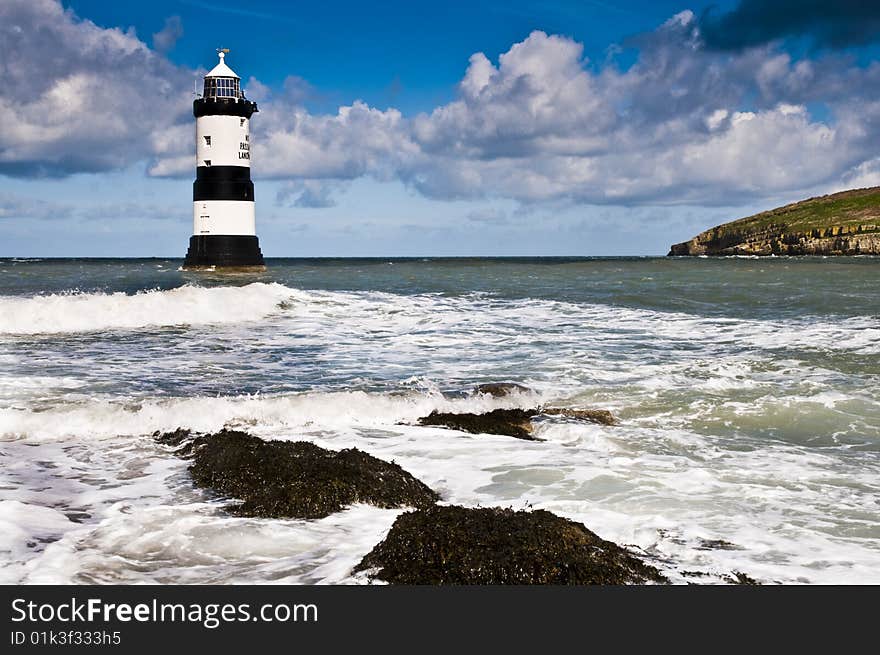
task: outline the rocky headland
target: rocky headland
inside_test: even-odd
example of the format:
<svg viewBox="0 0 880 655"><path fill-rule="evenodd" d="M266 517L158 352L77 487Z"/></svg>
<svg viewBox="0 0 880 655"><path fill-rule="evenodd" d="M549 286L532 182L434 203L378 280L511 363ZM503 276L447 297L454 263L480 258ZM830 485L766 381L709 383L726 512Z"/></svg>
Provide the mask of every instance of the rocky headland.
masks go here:
<svg viewBox="0 0 880 655"><path fill-rule="evenodd" d="M688 241L673 245L668 256L723 256L744 255L749 256L792 255L880 255L880 186L846 191L801 201L717 226L703 232Z"/></svg>

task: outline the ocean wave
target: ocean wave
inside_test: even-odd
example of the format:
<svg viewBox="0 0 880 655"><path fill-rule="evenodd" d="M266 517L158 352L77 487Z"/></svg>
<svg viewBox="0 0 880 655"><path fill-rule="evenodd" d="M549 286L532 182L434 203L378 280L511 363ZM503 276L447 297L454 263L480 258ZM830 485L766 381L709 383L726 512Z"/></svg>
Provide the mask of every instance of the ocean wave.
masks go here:
<svg viewBox="0 0 880 655"><path fill-rule="evenodd" d="M880 355L880 321L875 317L846 318L805 316L787 321L749 318L708 317L695 314L539 299L504 299L485 294L446 296L435 294L404 295L382 292L300 290L277 283L254 283L239 287L198 287L189 285L170 290L150 290L131 295L120 293L76 293L26 297L0 296L0 334L21 335L86 332L180 326L248 324L276 315L284 320L284 332L314 344L347 344L373 348L380 343L382 353L398 347L404 355L428 348L461 348L463 343L474 342L488 352L511 349L530 350L537 332L552 357L553 344L593 350L609 346L627 347L648 342L664 350L681 347L690 352L695 344L709 348L736 346L772 350L788 347L832 351L847 351L865 355Z"/></svg>
<svg viewBox="0 0 880 655"><path fill-rule="evenodd" d="M264 435L292 430L390 429L402 423L411 423L435 410L453 412L483 412L498 408L522 406L524 400L522 394L500 399L481 394L450 399L438 393L372 393L361 391L340 391L262 396L153 398L144 400L94 399L56 404L53 408L38 411L12 407L0 408L0 439L33 438L41 440L62 440L73 437L100 438L141 435L184 427L199 431L215 431L225 427L248 429ZM534 406L543 400L537 395L529 394L528 406Z"/></svg>
<svg viewBox="0 0 880 655"><path fill-rule="evenodd" d="M43 295L27 297L0 296L0 334L74 333L114 329L238 323L257 320L278 311L280 303L290 300L296 291L276 283L254 283L240 287L225 287L205 288L186 285L172 290L149 290L130 295L123 293L78 293Z"/></svg>

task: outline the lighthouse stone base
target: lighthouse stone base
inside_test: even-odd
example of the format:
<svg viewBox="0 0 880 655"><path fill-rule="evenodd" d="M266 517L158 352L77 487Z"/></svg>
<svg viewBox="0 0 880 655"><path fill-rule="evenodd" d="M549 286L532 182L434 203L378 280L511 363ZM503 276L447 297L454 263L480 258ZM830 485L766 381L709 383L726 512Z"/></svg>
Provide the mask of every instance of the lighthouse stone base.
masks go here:
<svg viewBox="0 0 880 655"><path fill-rule="evenodd" d="M194 235L190 237L189 246L183 266L184 270L222 269L247 270L261 271L265 269L265 264L257 236L245 235Z"/></svg>

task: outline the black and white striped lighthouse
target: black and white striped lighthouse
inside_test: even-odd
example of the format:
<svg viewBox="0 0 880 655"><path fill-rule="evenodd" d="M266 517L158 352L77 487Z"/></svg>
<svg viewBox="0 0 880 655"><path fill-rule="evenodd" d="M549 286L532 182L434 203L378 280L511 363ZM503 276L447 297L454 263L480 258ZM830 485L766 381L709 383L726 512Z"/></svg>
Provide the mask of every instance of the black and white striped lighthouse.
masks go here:
<svg viewBox="0 0 880 655"><path fill-rule="evenodd" d="M183 269L264 268L264 262L255 229L254 187L250 177L250 151L249 124L252 115L258 111L256 103L247 100L240 88L240 78L224 62L226 50L220 50L218 64L205 76L202 96L194 100L193 109L196 120L196 178L193 188L193 230Z"/></svg>

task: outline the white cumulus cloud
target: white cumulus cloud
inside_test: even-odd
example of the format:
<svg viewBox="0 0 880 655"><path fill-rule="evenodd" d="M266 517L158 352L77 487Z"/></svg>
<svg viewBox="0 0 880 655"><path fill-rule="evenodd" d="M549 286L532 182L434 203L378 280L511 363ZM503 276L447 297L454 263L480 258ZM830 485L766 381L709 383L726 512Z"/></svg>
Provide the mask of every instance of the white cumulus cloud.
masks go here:
<svg viewBox="0 0 880 655"><path fill-rule="evenodd" d="M875 180L875 144L880 136L880 63L862 67L837 53L797 61L771 43L733 52L705 49L694 13L685 10L633 42L639 48L637 62L623 69L611 59L599 65L585 60L582 45L571 38L535 31L493 61L483 53L473 53L463 70L455 99L424 113L407 117L395 108L379 109L357 100L327 115L310 112L305 105L312 88L293 74L277 93L252 77L246 85L262 109L253 120L254 176L287 181L284 201L312 207L332 205L335 192L359 177L401 181L426 197L441 199L506 198L527 205L537 203L734 205L855 180ZM130 32L100 28L62 8L55 0L5 0L0 7L0 32L7 51L0 60L0 109L7 118L0 136L0 174L26 176L108 170L147 160L151 176L192 176L191 71L173 65ZM169 47L176 30L170 23L167 36L153 38Z"/></svg>
<svg viewBox="0 0 880 655"><path fill-rule="evenodd" d="M0 61L0 114L4 115L0 139L0 174L16 176L61 176L76 172L109 170L124 167L139 159L188 149L190 144L178 143L158 151L153 146L191 115L189 94L192 73L175 67L144 44L132 32L101 28L77 17L54 0L4 0L0 5L0 41L3 45Z"/></svg>

